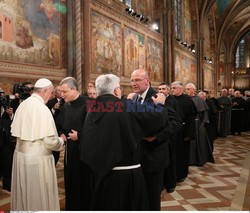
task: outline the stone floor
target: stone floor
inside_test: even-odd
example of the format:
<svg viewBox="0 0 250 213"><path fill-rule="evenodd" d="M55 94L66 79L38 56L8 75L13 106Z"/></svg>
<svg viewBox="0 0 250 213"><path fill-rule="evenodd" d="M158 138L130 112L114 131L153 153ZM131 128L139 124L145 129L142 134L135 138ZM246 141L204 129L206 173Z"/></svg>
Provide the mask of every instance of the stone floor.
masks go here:
<svg viewBox="0 0 250 213"><path fill-rule="evenodd" d="M198 210L201 211L211 210L215 211L224 210L250 210L250 180L249 176L250 162L250 132L246 133L243 133L242 136L229 136L226 138L220 138L215 141L215 151L214 149L215 164L209 163L202 167L190 167L188 178L177 186L176 191L170 194L165 191L162 192L162 203L161 201L162 210L175 211L173 210L183 211L187 210L194 211Z"/></svg>
<svg viewBox="0 0 250 213"><path fill-rule="evenodd" d="M250 210L250 179L249 175L250 165L250 132L241 134L241 136L229 136L226 138L220 138L215 141L214 158L215 156L215 164L209 163L202 167L190 167L190 172L188 178L177 186L175 192L169 194L165 191L162 192L162 203L161 201L162 210L167 211L201 211L212 210L217 211L234 210L232 211ZM57 166L58 182L61 210L64 210L65 202L63 174L63 155L61 158ZM0 210L10 210L10 193L4 190L0 189Z"/></svg>

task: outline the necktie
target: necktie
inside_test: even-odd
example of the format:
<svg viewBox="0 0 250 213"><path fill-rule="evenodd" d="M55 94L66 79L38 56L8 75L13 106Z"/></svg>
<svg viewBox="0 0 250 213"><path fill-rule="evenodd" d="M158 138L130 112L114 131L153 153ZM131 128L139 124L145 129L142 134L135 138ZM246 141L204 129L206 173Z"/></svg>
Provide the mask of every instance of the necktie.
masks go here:
<svg viewBox="0 0 250 213"><path fill-rule="evenodd" d="M141 103L143 99L142 97L139 97L137 100L138 103Z"/></svg>

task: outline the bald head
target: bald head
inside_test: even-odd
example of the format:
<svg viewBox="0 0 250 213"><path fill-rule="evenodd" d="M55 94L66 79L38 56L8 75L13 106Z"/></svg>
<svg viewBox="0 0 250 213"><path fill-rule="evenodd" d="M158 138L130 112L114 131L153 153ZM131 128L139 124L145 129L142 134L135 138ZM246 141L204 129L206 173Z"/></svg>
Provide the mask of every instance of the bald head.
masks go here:
<svg viewBox="0 0 250 213"><path fill-rule="evenodd" d="M198 95L199 97L205 101L206 101L207 95L205 92L201 91L198 93Z"/></svg>
<svg viewBox="0 0 250 213"><path fill-rule="evenodd" d="M142 94L147 90L150 85L147 71L143 69L138 69L134 71L133 72L131 75L131 86L134 92L141 95Z"/></svg>
<svg viewBox="0 0 250 213"><path fill-rule="evenodd" d="M193 83L189 83L185 86L185 90L187 94L187 95L191 96L195 96L196 87Z"/></svg>

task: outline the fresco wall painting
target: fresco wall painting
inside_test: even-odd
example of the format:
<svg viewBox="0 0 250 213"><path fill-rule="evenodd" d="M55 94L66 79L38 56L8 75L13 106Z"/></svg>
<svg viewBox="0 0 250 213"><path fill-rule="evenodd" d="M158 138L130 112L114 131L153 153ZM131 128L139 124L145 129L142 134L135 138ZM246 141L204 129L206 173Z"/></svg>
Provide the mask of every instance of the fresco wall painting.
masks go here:
<svg viewBox="0 0 250 213"><path fill-rule="evenodd" d="M147 55L147 69L149 76L149 78L153 81L162 81L163 79L163 65L162 54L163 56L162 47L163 49L162 44L154 40L155 39L148 38L147 47L148 52Z"/></svg>
<svg viewBox="0 0 250 213"><path fill-rule="evenodd" d="M92 46L91 50L92 58L92 73L99 73L97 74L106 73L111 73L121 75L122 55L122 29L120 24L115 22L111 19L94 12L91 13L92 25Z"/></svg>
<svg viewBox="0 0 250 213"><path fill-rule="evenodd" d="M130 78L131 73L136 69L141 68L146 68L145 51L145 36L142 35L133 30L126 27L124 29L124 76Z"/></svg>
<svg viewBox="0 0 250 213"><path fill-rule="evenodd" d="M2 40L0 37L0 61L9 61L17 63L33 64L39 66L49 66L59 68L60 66L61 53L60 44L61 40L60 33L60 13L55 6L60 3L60 0L20 0L9 0L5 1L0 1L0 16L9 22L7 24L5 20L2 25Z"/></svg>
<svg viewBox="0 0 250 213"><path fill-rule="evenodd" d="M210 57L210 37L209 26L207 18L205 21L204 30L204 56L211 58Z"/></svg>
<svg viewBox="0 0 250 213"><path fill-rule="evenodd" d="M184 0L184 10L183 10L185 14L184 15L184 40L189 44L193 43L192 42L191 37L191 29L192 25L191 18L191 13L190 0Z"/></svg>
<svg viewBox="0 0 250 213"><path fill-rule="evenodd" d="M49 77L54 83L58 83L62 78L66 76L66 41L65 32L62 31L66 14L65 0L0 0L0 82L0 86L5 90L7 94L11 94L13 85L15 83L21 83L28 80L34 83L38 78L45 77Z"/></svg>
<svg viewBox="0 0 250 213"><path fill-rule="evenodd" d="M151 21L152 17L152 12L150 11L154 11L151 9L153 8L152 4L152 0L139 0L135 1L136 4L135 9L138 13L143 15L150 19Z"/></svg>
<svg viewBox="0 0 250 213"><path fill-rule="evenodd" d="M163 47L162 43L151 38L147 34L141 33L129 27L117 22L112 19L93 10L91 13L92 24L91 49L91 70L94 75L104 73L111 73L116 74L119 76L124 76L127 81L134 70L140 68L144 68L148 70L151 81L162 81L163 77Z"/></svg>
<svg viewBox="0 0 250 213"><path fill-rule="evenodd" d="M205 65L204 70L204 88L209 90L213 90L214 88L214 72L213 68L208 65Z"/></svg>
<svg viewBox="0 0 250 213"><path fill-rule="evenodd" d="M179 51L175 51L175 81L181 81L185 86L185 84L190 82L196 84L197 82L197 68L196 61L192 59L185 55L185 56L181 53Z"/></svg>

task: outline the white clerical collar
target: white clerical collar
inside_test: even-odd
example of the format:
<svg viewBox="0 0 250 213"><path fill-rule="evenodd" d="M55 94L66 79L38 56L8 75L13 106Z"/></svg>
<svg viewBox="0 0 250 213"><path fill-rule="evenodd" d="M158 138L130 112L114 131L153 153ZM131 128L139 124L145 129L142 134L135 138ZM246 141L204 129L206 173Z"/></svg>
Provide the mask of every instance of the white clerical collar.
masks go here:
<svg viewBox="0 0 250 213"><path fill-rule="evenodd" d="M141 103L143 103L145 99L147 93L150 87L149 87L142 93L143 94L138 97L142 97L142 99Z"/></svg>

